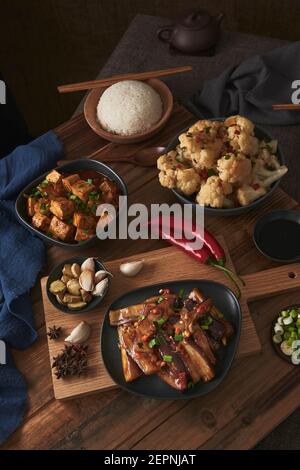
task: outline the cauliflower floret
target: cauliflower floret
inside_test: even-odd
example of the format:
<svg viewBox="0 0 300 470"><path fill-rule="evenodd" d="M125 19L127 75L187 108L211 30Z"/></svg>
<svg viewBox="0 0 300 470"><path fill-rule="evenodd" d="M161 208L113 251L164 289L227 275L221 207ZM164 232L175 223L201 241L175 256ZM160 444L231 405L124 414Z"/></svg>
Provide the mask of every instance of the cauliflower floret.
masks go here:
<svg viewBox="0 0 300 470"><path fill-rule="evenodd" d="M233 203L225 196L232 192L232 186L228 183L223 181L217 176L210 176L207 180L202 186L196 198L197 203L202 205L207 206L218 208L227 207L232 207Z"/></svg>
<svg viewBox="0 0 300 470"><path fill-rule="evenodd" d="M264 160L260 159L257 159L253 168L253 173L255 176L259 181L259 183L262 187L267 188L272 184L283 176L288 170L288 168L284 165L278 167L280 168L274 169L269 169Z"/></svg>
<svg viewBox="0 0 300 470"><path fill-rule="evenodd" d="M161 186L166 187L171 189L176 187L176 171L171 170L167 170L165 171L160 171L159 174L159 181L161 185Z"/></svg>
<svg viewBox="0 0 300 470"><path fill-rule="evenodd" d="M217 161L217 169L221 180L234 184L235 183L244 183L249 181L251 177L252 169L252 165L250 160L241 154L236 155L232 153L228 153Z"/></svg>
<svg viewBox="0 0 300 470"><path fill-rule="evenodd" d="M234 150L235 150L250 156L253 156L257 154L259 149L258 140L256 137L249 135L245 132L241 132L237 134L234 133L232 137L231 137L230 144ZM231 131L230 133L229 131L229 136L231 136Z"/></svg>
<svg viewBox="0 0 300 470"><path fill-rule="evenodd" d="M177 172L176 176L177 180L176 185L179 190L186 195L190 196L191 195L199 190L201 181L199 174L192 168L188 169L178 169Z"/></svg>
<svg viewBox="0 0 300 470"><path fill-rule="evenodd" d="M266 194L266 189L259 184L257 183L251 186L249 185L244 185L240 187L237 191L237 199L241 206L245 206L248 205L257 199L265 194Z"/></svg>
<svg viewBox="0 0 300 470"><path fill-rule="evenodd" d="M236 116L231 116L227 118L224 122L225 126L229 128L232 126L239 128L239 130L241 130L250 135L254 135L254 124L248 119L244 117L239 115L234 115Z"/></svg>
<svg viewBox="0 0 300 470"><path fill-rule="evenodd" d="M157 163L157 168L162 171L171 170L175 170L178 164L178 162L176 158L177 156L177 152L173 150L165 154L162 155L158 158Z"/></svg>

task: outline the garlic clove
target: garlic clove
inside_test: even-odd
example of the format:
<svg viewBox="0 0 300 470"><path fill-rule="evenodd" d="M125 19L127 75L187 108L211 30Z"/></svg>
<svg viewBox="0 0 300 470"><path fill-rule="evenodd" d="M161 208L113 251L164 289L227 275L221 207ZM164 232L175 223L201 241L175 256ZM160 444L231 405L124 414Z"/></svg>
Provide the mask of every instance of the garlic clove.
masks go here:
<svg viewBox="0 0 300 470"><path fill-rule="evenodd" d="M92 295L95 296L103 296L107 288L109 282L107 277L106 277L98 283L96 285L93 291L92 290Z"/></svg>
<svg viewBox="0 0 300 470"><path fill-rule="evenodd" d="M94 258L90 257L92 258L88 258L82 263L81 267L81 271L89 270L95 272L95 265Z"/></svg>
<svg viewBox="0 0 300 470"><path fill-rule="evenodd" d="M121 273L125 275L125 276L132 277L136 275L140 272L144 265L144 260L139 260L141 261L136 261L124 263L120 265L120 269Z"/></svg>
<svg viewBox="0 0 300 470"><path fill-rule="evenodd" d="M71 267L71 271L74 277L75 278L79 278L79 277L81 273L81 268L79 264L77 263L73 263Z"/></svg>
<svg viewBox="0 0 300 470"><path fill-rule="evenodd" d="M102 280L108 276L114 277L113 276L110 272L104 270L100 270L95 273L94 280L95 284L99 283Z"/></svg>
<svg viewBox="0 0 300 470"><path fill-rule="evenodd" d="M87 322L83 321L77 325L71 332L69 336L65 339L65 342L68 342L72 344L81 344L85 342L89 337L91 332L91 328L89 324Z"/></svg>
<svg viewBox="0 0 300 470"><path fill-rule="evenodd" d="M86 291L90 292L91 291L94 289L94 272L86 269L87 270L83 270L79 278L79 283L80 287Z"/></svg>

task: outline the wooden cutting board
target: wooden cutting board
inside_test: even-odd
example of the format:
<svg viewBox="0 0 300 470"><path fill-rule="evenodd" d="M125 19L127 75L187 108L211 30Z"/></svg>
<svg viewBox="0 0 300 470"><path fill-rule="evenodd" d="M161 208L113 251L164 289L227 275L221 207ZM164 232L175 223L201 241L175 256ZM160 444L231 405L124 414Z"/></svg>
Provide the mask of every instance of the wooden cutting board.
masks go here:
<svg viewBox="0 0 300 470"><path fill-rule="evenodd" d="M208 279L223 283L234 290L232 283L225 277L223 273L210 266L203 265L172 246L127 258L107 262L106 267L114 276L108 293L102 304L93 311L82 314L64 314L58 310L49 302L46 291L47 276L41 279L41 283L46 324L47 328L54 325L62 327L62 334L60 339L55 341L48 338L50 361L63 347L64 339L80 321L85 320L92 326L92 333L89 340L88 365L88 370L84 376L58 380L55 376L52 369L52 375L55 398L60 399L67 399L83 396L94 392L108 390L116 386L106 371L101 359L99 338L104 315L111 303L118 297L124 293L139 287L156 283L182 279ZM236 358L260 352L261 348L258 336L248 308L248 301L298 288L300 284L300 264L295 264L244 276L246 285L242 290L240 302L243 315L241 337ZM145 265L140 274L133 278L127 278L120 273L119 266L123 261L145 259ZM224 240L219 236L220 241L225 249L229 267L234 268Z"/></svg>

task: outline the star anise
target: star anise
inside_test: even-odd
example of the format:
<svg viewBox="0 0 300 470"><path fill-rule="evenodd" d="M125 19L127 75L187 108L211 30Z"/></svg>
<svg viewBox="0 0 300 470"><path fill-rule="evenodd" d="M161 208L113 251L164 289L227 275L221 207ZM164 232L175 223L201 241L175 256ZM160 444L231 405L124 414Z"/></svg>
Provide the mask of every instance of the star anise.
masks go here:
<svg viewBox="0 0 300 470"><path fill-rule="evenodd" d="M61 351L57 356L53 358L52 368L55 368L55 374L58 379L76 375L79 376L83 373L87 366L87 352L88 346L74 345L65 345L64 350Z"/></svg>
<svg viewBox="0 0 300 470"><path fill-rule="evenodd" d="M59 338L60 336L61 331L61 327L56 327L54 324L53 327L49 327L47 334L48 337L49 335L50 340L55 340Z"/></svg>

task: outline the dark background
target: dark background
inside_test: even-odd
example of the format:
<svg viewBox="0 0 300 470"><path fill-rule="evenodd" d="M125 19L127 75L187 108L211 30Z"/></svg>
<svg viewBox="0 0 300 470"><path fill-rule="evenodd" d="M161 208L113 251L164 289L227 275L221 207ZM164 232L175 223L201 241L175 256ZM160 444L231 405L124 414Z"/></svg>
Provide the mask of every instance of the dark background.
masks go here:
<svg viewBox="0 0 300 470"><path fill-rule="evenodd" d="M0 71L11 89L19 107L22 111L32 135L37 135L55 126L69 118L82 98L82 93L59 95L55 87L60 84L93 79L109 56L130 22L137 13L141 13L173 18L181 12L189 8L207 8L211 13L226 12L226 18L222 25L224 29L275 37L291 40L299 40L300 0L134 0L0 0Z"/></svg>

